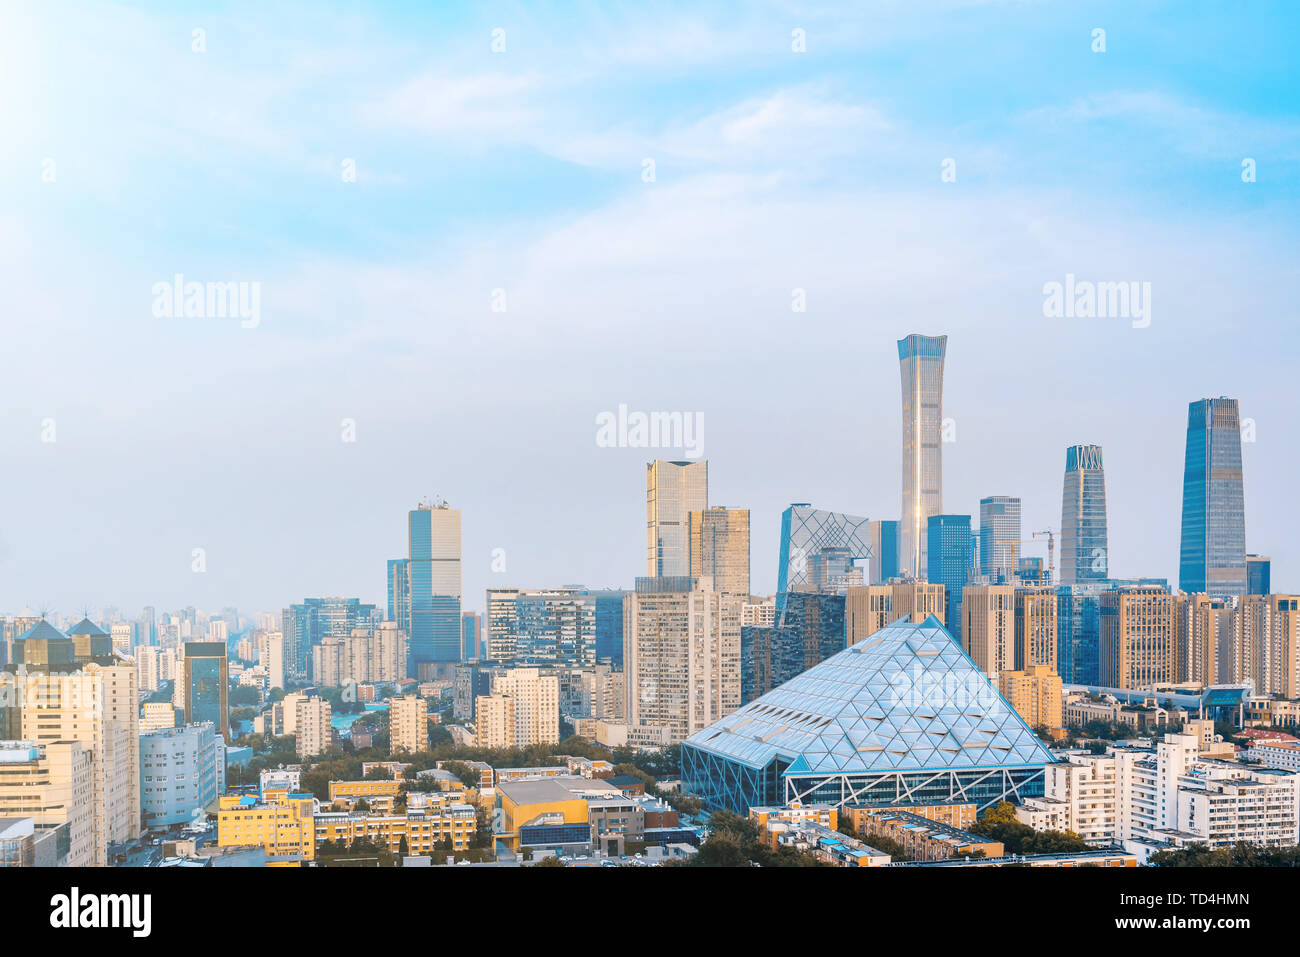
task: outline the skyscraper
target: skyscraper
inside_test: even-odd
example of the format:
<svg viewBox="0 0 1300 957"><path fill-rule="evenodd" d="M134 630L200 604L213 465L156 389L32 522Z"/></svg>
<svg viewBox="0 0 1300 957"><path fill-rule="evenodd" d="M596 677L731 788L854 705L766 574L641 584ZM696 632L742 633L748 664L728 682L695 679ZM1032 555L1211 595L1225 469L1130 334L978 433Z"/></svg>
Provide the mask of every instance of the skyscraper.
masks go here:
<svg viewBox="0 0 1300 957"><path fill-rule="evenodd" d="M979 566L981 574L987 576L995 583L1009 582L1013 580L1021 535L1021 500L1016 497L995 495L980 499L979 556Z"/></svg>
<svg viewBox="0 0 1300 957"><path fill-rule="evenodd" d="M184 649L183 679L185 686L184 710L186 724L207 721L229 744L230 736L228 700L228 672L227 649L224 642L185 642Z"/></svg>
<svg viewBox="0 0 1300 957"><path fill-rule="evenodd" d="M1076 445L1067 448L1063 491L1061 529L1061 584L1068 585L1107 579L1108 574L1107 518L1105 484L1101 447L1096 445Z"/></svg>
<svg viewBox="0 0 1300 957"><path fill-rule="evenodd" d="M898 341L902 391L902 503L899 552L899 564L903 573L918 578L924 575L928 567L927 552L927 522L929 517L942 511L942 388L947 336L931 337L914 334Z"/></svg>
<svg viewBox="0 0 1300 957"><path fill-rule="evenodd" d="M1223 397L1196 401L1189 405L1184 476L1179 586L1186 593L1204 593L1216 596L1242 595L1246 593L1244 510L1240 423L1237 400Z"/></svg>
<svg viewBox="0 0 1300 957"><path fill-rule="evenodd" d="M647 512L647 577L680 577L690 575L690 554L689 521L691 512L707 509L707 460L693 462L657 460L646 464Z"/></svg>
<svg viewBox="0 0 1300 957"><path fill-rule="evenodd" d="M947 618L950 633L961 642L963 636L961 612L962 594L971 566L971 542L970 515L930 515L927 521L927 540L928 581L944 585L947 603Z"/></svg>
<svg viewBox="0 0 1300 957"><path fill-rule="evenodd" d="M442 666L449 666L460 661L462 636L461 627L462 576L461 571L461 512L442 502L433 505L423 502L409 514L409 553L407 578L410 596L409 646L412 665L420 678L429 677Z"/></svg>
<svg viewBox="0 0 1300 957"><path fill-rule="evenodd" d="M690 577L698 578L705 576L712 578L715 590L733 594L748 595L750 587L750 514L748 509L733 509L719 506L690 512Z"/></svg>
<svg viewBox="0 0 1300 957"><path fill-rule="evenodd" d="M1265 556L1255 555L1246 555L1247 583L1247 595L1267 595L1271 593L1271 559Z"/></svg>
<svg viewBox="0 0 1300 957"><path fill-rule="evenodd" d="M398 627L409 634L410 591L409 584L409 559L392 559L387 561L387 609L388 619L397 623Z"/></svg>
<svg viewBox="0 0 1300 957"><path fill-rule="evenodd" d="M895 520L873 520L868 523L872 557L870 564L870 583L877 585L886 583L899 575L899 522Z"/></svg>
<svg viewBox="0 0 1300 957"><path fill-rule="evenodd" d="M798 585L813 585L821 589L829 589L835 584L826 577L846 573L856 559L873 559L873 553L868 519L862 517L815 508L807 503L795 503L783 512L782 520L777 592L778 609L784 605L784 595Z"/></svg>

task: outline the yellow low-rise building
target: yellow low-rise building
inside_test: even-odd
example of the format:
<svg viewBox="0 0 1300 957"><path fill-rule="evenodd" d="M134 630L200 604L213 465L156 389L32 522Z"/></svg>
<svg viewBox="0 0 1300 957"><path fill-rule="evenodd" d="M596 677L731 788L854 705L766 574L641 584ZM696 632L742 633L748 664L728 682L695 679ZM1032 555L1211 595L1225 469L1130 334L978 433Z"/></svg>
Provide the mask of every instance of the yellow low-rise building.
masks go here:
<svg viewBox="0 0 1300 957"><path fill-rule="evenodd" d="M267 791L262 800L236 795L220 796L217 817L218 847L237 847L262 846L268 855L296 857L303 860L315 859L314 797L310 794Z"/></svg>
<svg viewBox="0 0 1300 957"><path fill-rule="evenodd" d="M591 842L587 800L554 779L525 780L500 783L496 790L497 825L495 831L496 839L513 851L528 848L558 849ZM585 827L586 837L581 836Z"/></svg>
<svg viewBox="0 0 1300 957"><path fill-rule="evenodd" d="M477 829L477 812L470 804L433 805L401 814L356 814L345 812L323 812L315 817L315 838L318 844L328 841L337 844L348 845L361 838L380 846L385 846L394 854L403 853L402 840L406 841L405 853L416 855L431 854L442 841L449 841L453 852L466 850L471 846Z"/></svg>

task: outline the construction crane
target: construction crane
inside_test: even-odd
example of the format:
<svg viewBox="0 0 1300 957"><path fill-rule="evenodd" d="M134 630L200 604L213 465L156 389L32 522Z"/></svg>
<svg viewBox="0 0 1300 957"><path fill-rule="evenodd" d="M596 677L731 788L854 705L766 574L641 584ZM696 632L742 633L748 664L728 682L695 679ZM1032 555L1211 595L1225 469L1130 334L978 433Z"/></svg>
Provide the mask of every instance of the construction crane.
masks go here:
<svg viewBox="0 0 1300 957"><path fill-rule="evenodd" d="M1041 536L1046 536L1048 540L1049 562L1049 580L1055 582L1055 567L1054 550L1055 538L1053 530L1047 528L1046 530L1036 531L1031 534L1035 540Z"/></svg>

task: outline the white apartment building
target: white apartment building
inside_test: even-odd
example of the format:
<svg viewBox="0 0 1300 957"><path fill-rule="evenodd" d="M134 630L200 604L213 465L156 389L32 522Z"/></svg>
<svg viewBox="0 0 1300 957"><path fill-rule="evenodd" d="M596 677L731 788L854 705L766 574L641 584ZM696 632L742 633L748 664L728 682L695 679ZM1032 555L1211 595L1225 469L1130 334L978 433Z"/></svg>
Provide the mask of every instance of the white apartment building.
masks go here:
<svg viewBox="0 0 1300 957"><path fill-rule="evenodd" d="M1258 762L1266 767L1296 772L1300 772L1300 742L1258 741L1245 752L1245 757Z"/></svg>
<svg viewBox="0 0 1300 957"><path fill-rule="evenodd" d="M1046 768L1044 797L1026 799L1016 813L1019 819L1033 827L1074 831L1090 843L1101 844L1131 840L1181 846L1197 843L1219 848L1241 841L1262 845L1296 844L1300 839L1300 774L1280 769L1258 769L1235 762L1206 758L1203 737L1196 734L1168 734L1152 748L1112 748L1105 756L1070 752L1061 763Z"/></svg>

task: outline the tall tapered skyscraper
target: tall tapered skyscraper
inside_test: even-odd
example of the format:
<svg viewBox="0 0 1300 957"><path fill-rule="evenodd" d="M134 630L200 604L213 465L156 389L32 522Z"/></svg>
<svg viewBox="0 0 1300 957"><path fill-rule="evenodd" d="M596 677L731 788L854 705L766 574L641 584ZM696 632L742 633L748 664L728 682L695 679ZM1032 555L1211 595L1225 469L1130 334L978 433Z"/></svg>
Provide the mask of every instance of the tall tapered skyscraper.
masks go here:
<svg viewBox="0 0 1300 957"><path fill-rule="evenodd" d="M1179 587L1187 593L1206 593L1215 597L1246 594L1246 575L1243 482L1239 409L1237 400L1223 397L1196 401L1189 404L1184 477L1179 578Z"/></svg>
<svg viewBox="0 0 1300 957"><path fill-rule="evenodd" d="M1108 575L1107 510L1101 446L1094 445L1076 445L1067 448L1061 523L1061 584L1070 585L1106 579Z"/></svg>
<svg viewBox="0 0 1300 957"><path fill-rule="evenodd" d="M673 461L657 460L646 465L647 503L647 577L684 577L690 575L690 512L707 510L707 461Z"/></svg>
<svg viewBox="0 0 1300 957"><path fill-rule="evenodd" d="M898 341L902 391L902 507L899 534L899 564L901 573L920 578L927 574L927 524L929 516L942 512L942 389L947 336L931 337L914 334Z"/></svg>
<svg viewBox="0 0 1300 957"><path fill-rule="evenodd" d="M461 659L461 512L443 503L433 505L422 503L409 514L409 556L406 569L406 585L409 590L409 656L416 677L425 678Z"/></svg>

